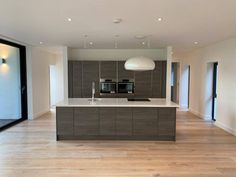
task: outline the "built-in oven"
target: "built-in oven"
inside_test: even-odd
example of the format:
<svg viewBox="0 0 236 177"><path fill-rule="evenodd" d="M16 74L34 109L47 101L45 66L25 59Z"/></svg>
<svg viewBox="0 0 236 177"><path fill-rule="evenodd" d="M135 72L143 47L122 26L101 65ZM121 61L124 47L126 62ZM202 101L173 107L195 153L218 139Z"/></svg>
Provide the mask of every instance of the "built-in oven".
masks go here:
<svg viewBox="0 0 236 177"><path fill-rule="evenodd" d="M100 79L100 93L116 93L116 86L117 88L116 83L114 80L110 79Z"/></svg>
<svg viewBox="0 0 236 177"><path fill-rule="evenodd" d="M131 94L134 93L134 84L133 80L125 79L119 82L118 83L118 93L127 93Z"/></svg>

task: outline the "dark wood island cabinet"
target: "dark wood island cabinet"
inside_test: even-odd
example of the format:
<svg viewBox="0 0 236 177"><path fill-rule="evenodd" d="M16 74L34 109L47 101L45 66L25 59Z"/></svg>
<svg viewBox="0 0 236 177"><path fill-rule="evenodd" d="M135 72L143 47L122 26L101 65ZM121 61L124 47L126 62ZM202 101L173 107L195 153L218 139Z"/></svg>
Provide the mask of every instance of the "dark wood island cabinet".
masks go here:
<svg viewBox="0 0 236 177"><path fill-rule="evenodd" d="M57 132L57 140L127 140L175 140L176 136L176 107L173 106L169 107L162 107L147 107L149 106L142 107L133 105L129 107L126 104L124 107L120 106L105 106L98 105L96 108L96 105L90 106L83 105L82 108L79 104L78 107L74 105L72 107L63 105L61 106L57 106L56 110Z"/></svg>

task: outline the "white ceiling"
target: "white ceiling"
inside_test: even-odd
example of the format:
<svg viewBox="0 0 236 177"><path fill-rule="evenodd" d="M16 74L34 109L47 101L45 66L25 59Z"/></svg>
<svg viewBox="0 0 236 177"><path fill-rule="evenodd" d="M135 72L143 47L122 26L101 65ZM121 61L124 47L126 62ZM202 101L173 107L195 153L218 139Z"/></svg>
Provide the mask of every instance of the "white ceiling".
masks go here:
<svg viewBox="0 0 236 177"><path fill-rule="evenodd" d="M170 45L177 49L181 49L185 50L203 46L232 37L236 35L236 0L36 0L0 0L1 7L0 14L0 34L33 45L40 45L39 42L43 40L43 45L50 46L59 46L64 45L76 48L83 48L84 42L84 34L88 35L87 41L93 41L93 46L87 46L90 48L114 48L115 39L114 35L119 35L118 40L118 48L143 48L148 47L142 45L143 40L134 39L134 35L150 35L150 48L161 48ZM113 18L122 18L121 24L113 24ZM162 21L158 23L157 17L163 17ZM71 23L67 21L68 17L72 19ZM198 40L198 45L193 43Z"/></svg>

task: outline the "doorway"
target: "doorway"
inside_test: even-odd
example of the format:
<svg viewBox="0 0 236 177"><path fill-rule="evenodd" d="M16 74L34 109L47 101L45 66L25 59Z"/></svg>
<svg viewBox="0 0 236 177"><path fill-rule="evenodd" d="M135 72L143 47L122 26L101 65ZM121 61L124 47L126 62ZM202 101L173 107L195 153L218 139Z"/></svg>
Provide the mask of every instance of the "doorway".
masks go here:
<svg viewBox="0 0 236 177"><path fill-rule="evenodd" d="M216 119L215 120L216 114L216 108L217 92L217 85L218 69L218 62L214 62L216 63L213 63L213 76L212 91L212 120L215 121Z"/></svg>
<svg viewBox="0 0 236 177"><path fill-rule="evenodd" d="M180 63L176 62L173 62L171 66L171 101L175 102L175 103L179 104L179 84L180 76L179 78L180 74Z"/></svg>
<svg viewBox="0 0 236 177"><path fill-rule="evenodd" d="M28 118L27 101L27 95L26 60L26 47L6 40L0 39L0 99L0 131L1 131L22 121Z"/></svg>
<svg viewBox="0 0 236 177"><path fill-rule="evenodd" d="M181 79L181 89L180 96L181 94L180 104L181 108L185 110L185 109L188 110L190 106L190 65L185 65L183 68L181 76L182 76Z"/></svg>

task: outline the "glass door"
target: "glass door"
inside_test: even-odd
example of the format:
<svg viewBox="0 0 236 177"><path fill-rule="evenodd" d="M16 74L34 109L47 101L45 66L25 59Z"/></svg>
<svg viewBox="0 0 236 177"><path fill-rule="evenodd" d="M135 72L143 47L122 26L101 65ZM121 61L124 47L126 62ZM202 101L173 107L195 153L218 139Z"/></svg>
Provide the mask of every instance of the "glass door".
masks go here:
<svg viewBox="0 0 236 177"><path fill-rule="evenodd" d="M25 47L11 42L0 39L0 131L23 120L27 119L27 101L26 80L26 76Z"/></svg>
<svg viewBox="0 0 236 177"><path fill-rule="evenodd" d="M218 68L218 62L214 62L216 63L213 63L213 81L212 96L212 120L214 120L215 122L216 118L215 120L216 114L216 107L217 91L217 84Z"/></svg>

